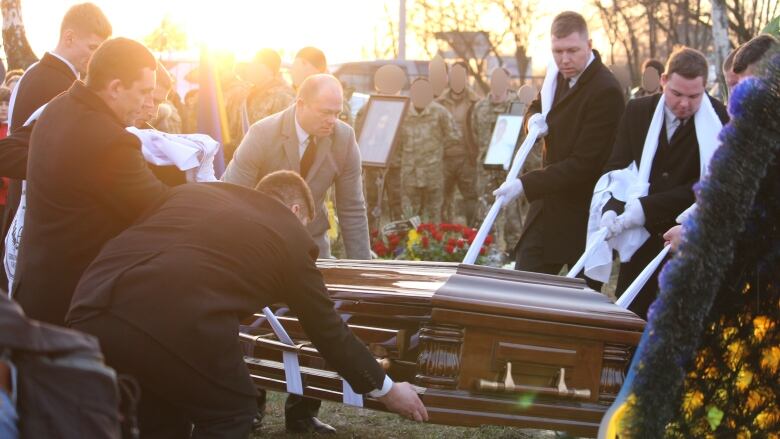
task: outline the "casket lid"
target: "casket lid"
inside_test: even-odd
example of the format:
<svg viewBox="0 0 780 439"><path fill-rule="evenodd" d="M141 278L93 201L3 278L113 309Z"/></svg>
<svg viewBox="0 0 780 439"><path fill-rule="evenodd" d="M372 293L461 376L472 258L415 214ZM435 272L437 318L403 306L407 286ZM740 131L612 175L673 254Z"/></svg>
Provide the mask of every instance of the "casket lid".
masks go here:
<svg viewBox="0 0 780 439"><path fill-rule="evenodd" d="M481 266L461 264L457 269L435 293L432 302L434 308L445 308L467 312L509 316L589 326L642 332L645 322L634 313L615 304L604 294L589 289L582 279L572 279L564 277Z"/></svg>

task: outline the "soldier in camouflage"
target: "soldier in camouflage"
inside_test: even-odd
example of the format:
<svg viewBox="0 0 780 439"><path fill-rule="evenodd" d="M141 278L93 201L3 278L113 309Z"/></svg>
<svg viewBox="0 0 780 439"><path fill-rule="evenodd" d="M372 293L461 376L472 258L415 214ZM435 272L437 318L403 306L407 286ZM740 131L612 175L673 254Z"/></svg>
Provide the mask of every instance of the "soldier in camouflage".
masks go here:
<svg viewBox="0 0 780 439"><path fill-rule="evenodd" d="M443 167L444 151L462 142L462 137L454 119L448 110L433 100L433 91L429 81L419 78L411 86L412 107L407 113L401 126L401 178L404 194L404 210L408 210L414 215L420 215L422 220L437 223L441 222L441 214L443 190Z"/></svg>
<svg viewBox="0 0 780 439"><path fill-rule="evenodd" d="M301 49L297 52L290 70L290 72L293 82L293 86L296 90L305 79L314 74L328 73L327 61L324 52L317 48L309 46ZM345 90L342 107L342 111L339 115L339 119L352 126L354 122L351 112L351 108L348 97L352 95Z"/></svg>
<svg viewBox="0 0 780 439"><path fill-rule="evenodd" d="M518 101L518 95L509 89L509 72L502 68L498 68L491 75L491 92L476 104L471 115L471 132L479 151L477 163L478 187L480 195L477 212L478 220L484 218L494 201L492 192L504 182L508 172L502 169L486 169L483 164L498 116L502 114L508 114L511 104ZM503 208L494 225L498 245L505 250L510 248L520 238L523 222L528 209L528 202L522 197ZM527 158L521 173L541 167L541 149L539 145L535 146ZM526 108L522 108L519 114L523 114Z"/></svg>
<svg viewBox="0 0 780 439"><path fill-rule="evenodd" d="M435 100L451 113L461 133L465 134L459 143L449 145L444 152L443 185L444 194L442 218L444 222L454 222L454 216L464 216L467 226L474 226L477 200L477 185L476 170L477 148L470 139L468 127L470 115L479 97L468 84L468 68L465 63L459 62L452 67L449 78L450 86ZM452 205L456 186L464 200L461 209L453 209Z"/></svg>
<svg viewBox="0 0 780 439"><path fill-rule="evenodd" d="M232 143L238 145L251 124L271 115L282 111L291 105L295 98L295 92L281 77L279 73L281 59L277 53L270 49L261 49L241 73L242 77L245 81L241 89L230 94L227 101L229 117L229 125Z"/></svg>

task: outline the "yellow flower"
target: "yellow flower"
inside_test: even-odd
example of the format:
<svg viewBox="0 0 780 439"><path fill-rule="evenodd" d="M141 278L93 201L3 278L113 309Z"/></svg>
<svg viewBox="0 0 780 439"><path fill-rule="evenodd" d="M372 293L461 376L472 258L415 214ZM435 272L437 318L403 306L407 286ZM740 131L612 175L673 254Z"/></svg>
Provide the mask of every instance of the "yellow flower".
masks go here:
<svg viewBox="0 0 780 439"><path fill-rule="evenodd" d="M736 438L739 439L749 439L751 438L751 434L749 430L742 428L737 434Z"/></svg>
<svg viewBox="0 0 780 439"><path fill-rule="evenodd" d="M776 346L771 347L767 348L762 351L762 358L760 364L761 368L766 370L773 374L777 373L778 369L780 365L780 347Z"/></svg>
<svg viewBox="0 0 780 439"><path fill-rule="evenodd" d="M743 341L738 340L729 344L727 348L728 351L726 360L731 370L736 370L738 365L740 364L745 355L745 346Z"/></svg>
<svg viewBox="0 0 780 439"><path fill-rule="evenodd" d="M412 247L420 241L420 239L419 235L415 229L413 229L408 232L407 239L408 237L407 244L407 249L412 252Z"/></svg>
<svg viewBox="0 0 780 439"><path fill-rule="evenodd" d="M746 402L746 408L750 411L754 411L759 407L763 405L766 399L764 394L758 390L751 390L748 395Z"/></svg>
<svg viewBox="0 0 780 439"><path fill-rule="evenodd" d="M723 334L722 332L723 338L726 342L727 341L737 334L738 330L736 327L725 327L727 328L723 328Z"/></svg>
<svg viewBox="0 0 780 439"><path fill-rule="evenodd" d="M759 428L767 430L775 428L780 427L780 410L775 406L766 409L756 416L754 422Z"/></svg>
<svg viewBox="0 0 780 439"><path fill-rule="evenodd" d="M737 379L736 384L737 389L741 391L745 391L749 386L752 381L753 377L753 373L749 370L744 367L739 370Z"/></svg>
<svg viewBox="0 0 780 439"><path fill-rule="evenodd" d="M687 416L691 416L694 411L695 411L703 405L704 396L702 392L698 391L693 391L685 394L683 401L683 409L686 415Z"/></svg>
<svg viewBox="0 0 780 439"><path fill-rule="evenodd" d="M762 341L769 330L774 324L774 323L769 317L765 316L758 316L753 319L753 324L754 328L753 332L755 337L757 341Z"/></svg>

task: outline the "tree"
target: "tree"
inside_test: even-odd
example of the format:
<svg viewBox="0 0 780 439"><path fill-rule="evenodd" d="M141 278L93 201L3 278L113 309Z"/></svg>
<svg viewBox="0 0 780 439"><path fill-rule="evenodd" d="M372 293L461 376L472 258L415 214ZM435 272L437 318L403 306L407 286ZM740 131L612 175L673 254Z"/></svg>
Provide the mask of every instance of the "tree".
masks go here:
<svg viewBox="0 0 780 439"><path fill-rule="evenodd" d="M485 93L489 90L487 66L486 60L491 56L497 57L499 66L503 64L500 53L510 49L518 63L519 72L522 80L528 65L528 42L534 21L538 0L415 0L411 9L411 18L409 28L416 36L421 45L430 57L443 50L445 45L454 52L455 57L464 61L468 64L470 75L475 78L478 87ZM503 18L503 24L497 25L493 22L486 21L486 17Z"/></svg>
<svg viewBox="0 0 780 439"><path fill-rule="evenodd" d="M167 15L165 16L159 26L152 31L144 40L148 48L161 54L165 52L169 53L175 51L184 50L188 48L188 43L186 33L182 30L180 26L172 22Z"/></svg>
<svg viewBox="0 0 780 439"><path fill-rule="evenodd" d="M725 0L711 0L712 4L712 16L713 20L712 31L713 38L716 69L716 75L718 79L719 88L722 92L723 97L727 98L728 94L728 90L721 67L731 48L728 35L728 20Z"/></svg>
<svg viewBox="0 0 780 439"><path fill-rule="evenodd" d="M8 69L25 69L38 60L31 48L27 39L21 13L21 0L2 0L0 3L0 8L3 20L3 28L2 35L4 48L7 59Z"/></svg>

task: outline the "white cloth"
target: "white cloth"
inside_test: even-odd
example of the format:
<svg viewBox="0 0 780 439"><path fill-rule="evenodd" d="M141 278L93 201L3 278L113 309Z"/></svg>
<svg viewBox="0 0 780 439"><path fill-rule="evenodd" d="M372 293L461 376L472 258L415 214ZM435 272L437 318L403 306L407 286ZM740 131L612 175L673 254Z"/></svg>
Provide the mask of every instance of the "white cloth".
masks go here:
<svg viewBox="0 0 780 439"><path fill-rule="evenodd" d="M587 233L586 247L597 246L585 263L585 274L592 279L603 282L608 282L611 270L613 249L618 252L621 262L628 262L636 251L651 236L645 227L628 228L610 239L597 242L597 236L604 206L611 197L627 203L648 195L650 174L654 157L658 146L658 140L665 116L665 99L662 95L656 108L646 136L639 167L633 162L626 168L609 172L603 175L596 184L591 204ZM700 176L706 175L709 162L715 150L719 145L717 137L722 128L722 124L707 95L704 95L700 107L693 117L699 149L700 163Z"/></svg>
<svg viewBox="0 0 780 439"><path fill-rule="evenodd" d="M554 61L549 63L540 94L541 96L542 111L541 113L545 118L551 109L553 102L557 86L557 77L559 70ZM582 74L581 72L579 75L569 79L570 88L574 87ZM590 56L588 63L586 65L586 69L595 59L595 55L592 50Z"/></svg>
<svg viewBox="0 0 780 439"><path fill-rule="evenodd" d="M216 181L214 166L214 158L219 148L219 143L206 134L172 134L150 129L140 129L128 126L127 130L141 140L143 155L146 161L158 166L167 166L172 165L185 172L188 182L201 182Z"/></svg>

